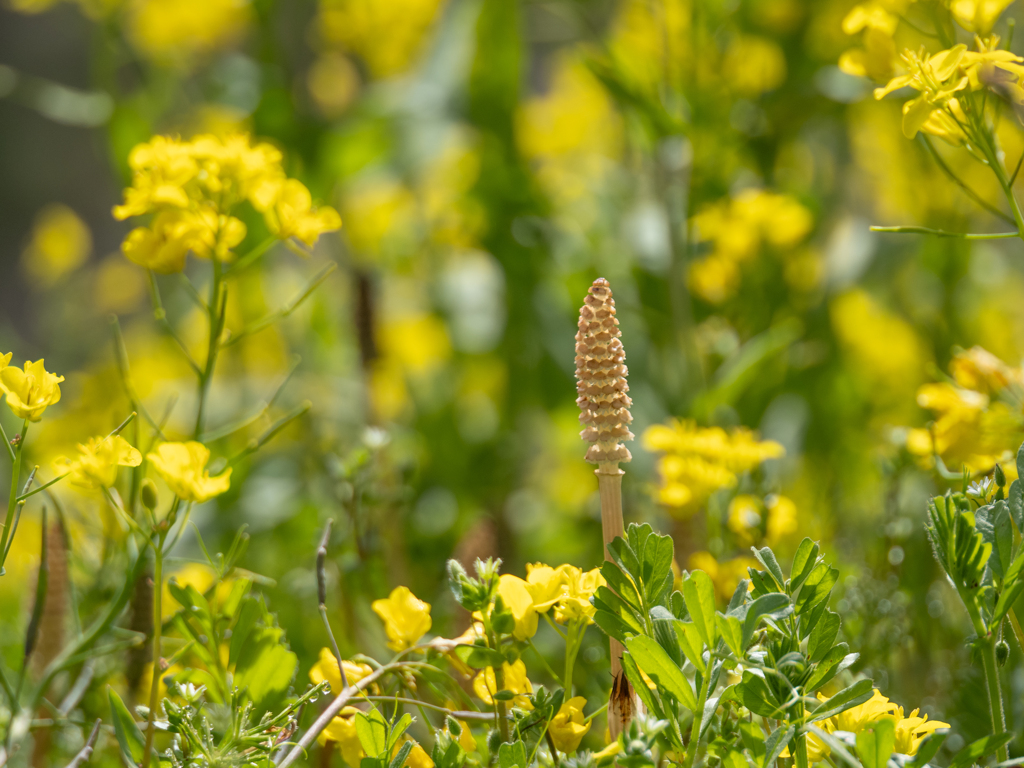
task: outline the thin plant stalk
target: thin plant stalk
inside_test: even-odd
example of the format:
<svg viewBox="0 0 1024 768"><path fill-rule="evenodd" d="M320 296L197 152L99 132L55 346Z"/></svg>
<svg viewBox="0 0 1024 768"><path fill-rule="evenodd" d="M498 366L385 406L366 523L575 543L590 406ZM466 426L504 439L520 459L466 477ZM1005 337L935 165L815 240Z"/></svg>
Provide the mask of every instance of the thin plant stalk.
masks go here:
<svg viewBox="0 0 1024 768"><path fill-rule="evenodd" d="M156 718L156 709L158 705L161 657L162 613L163 544L165 534L161 534L154 549L153 615L153 645L151 683L149 702L148 724L142 763L142 768L148 768L155 734Z"/></svg>

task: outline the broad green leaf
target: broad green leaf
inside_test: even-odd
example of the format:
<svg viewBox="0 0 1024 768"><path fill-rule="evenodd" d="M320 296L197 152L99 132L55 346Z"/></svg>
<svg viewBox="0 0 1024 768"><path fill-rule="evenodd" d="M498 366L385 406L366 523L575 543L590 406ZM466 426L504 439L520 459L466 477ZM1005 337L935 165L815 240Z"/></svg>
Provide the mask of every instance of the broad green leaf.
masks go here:
<svg viewBox="0 0 1024 768"><path fill-rule="evenodd" d="M729 751L722 760L722 764L723 768L750 768L746 758L742 753L735 751Z"/></svg>
<svg viewBox="0 0 1024 768"><path fill-rule="evenodd" d="M792 607L788 596L781 593L771 593L758 598L750 605L743 626L742 640L744 649L749 644L762 618L768 616L779 619L792 613Z"/></svg>
<svg viewBox="0 0 1024 768"><path fill-rule="evenodd" d="M357 736L364 751L369 758L377 758L386 753L387 747L387 724L379 710L373 709L367 714L360 712L355 714L355 724Z"/></svg>
<svg viewBox="0 0 1024 768"><path fill-rule="evenodd" d="M676 633L679 646L685 656L701 674L705 672L705 664L703 660L703 648L702 637L693 623L685 622L675 622Z"/></svg>
<svg viewBox="0 0 1024 768"><path fill-rule="evenodd" d="M412 716L406 712L395 722L391 726L388 732L386 750L389 755L397 745L399 741L412 723Z"/></svg>
<svg viewBox="0 0 1024 768"><path fill-rule="evenodd" d="M849 646L845 643L839 643L830 649L816 666L815 670L804 686L809 694L814 691L837 674L842 664L846 661L849 656L856 656L856 654L849 654Z"/></svg>
<svg viewBox="0 0 1024 768"><path fill-rule="evenodd" d="M239 653L234 676L234 685L239 688L246 688L248 696L258 711L272 707L276 700L287 692L298 668L298 657L284 645L282 629L262 627L252 631L247 642Z"/></svg>
<svg viewBox="0 0 1024 768"><path fill-rule="evenodd" d="M837 613L826 610L810 634L808 645L808 659L813 662L818 662L831 650L836 639L841 625L841 620Z"/></svg>
<svg viewBox="0 0 1024 768"><path fill-rule="evenodd" d="M739 658L743 658L745 647L741 623L735 616L731 616L718 614L716 618L718 629L720 634L731 651Z"/></svg>
<svg viewBox="0 0 1024 768"><path fill-rule="evenodd" d="M810 574L815 565L820 546L809 538L804 538L798 547L794 557L791 569L789 590L791 594L800 587Z"/></svg>
<svg viewBox="0 0 1024 768"><path fill-rule="evenodd" d="M499 748L498 760L499 768L527 768L528 764L527 752L525 745L522 741L518 741L511 743L502 743Z"/></svg>
<svg viewBox="0 0 1024 768"><path fill-rule="evenodd" d="M690 616L705 645L710 649L714 648L717 640L716 615L714 596L714 586L709 576L704 571L694 570L682 584L682 593Z"/></svg>
<svg viewBox="0 0 1024 768"><path fill-rule="evenodd" d="M250 633L254 627L261 613L261 607L255 598L249 597L242 600L238 612L237 619L233 628L229 651L229 665L235 665L242 650L249 638Z"/></svg>
<svg viewBox="0 0 1024 768"><path fill-rule="evenodd" d="M885 768L895 746L895 726L893 720L885 718L877 721L871 725L870 729L865 729L856 735L857 754L864 768Z"/></svg>
<svg viewBox="0 0 1024 768"><path fill-rule="evenodd" d="M122 700L112 687L108 687L108 698L111 708L113 725L122 756L126 764L132 768L140 764L145 751L145 740L135 721Z"/></svg>
<svg viewBox="0 0 1024 768"><path fill-rule="evenodd" d="M624 644L629 637L640 633L640 629L629 626L621 617L601 609L595 611L593 619L596 625L608 636L615 639ZM494 666L490 664L486 666Z"/></svg>
<svg viewBox="0 0 1024 768"><path fill-rule="evenodd" d="M601 568L601 573L608 585L623 601L637 612L642 612L642 604L636 587L632 580L615 564L609 561L605 561Z"/></svg>
<svg viewBox="0 0 1024 768"><path fill-rule="evenodd" d="M738 728L743 746L751 755L756 763L762 763L765 752L765 740L763 732L759 724L748 720L741 720L738 724Z"/></svg>
<svg viewBox="0 0 1024 768"><path fill-rule="evenodd" d="M753 547L751 549L756 558L765 568L768 573L774 580L776 584L776 591L784 591L786 582L785 578L774 554L770 548L766 546L760 549Z"/></svg>
<svg viewBox="0 0 1024 768"><path fill-rule="evenodd" d="M1001 500L980 508L975 513L975 527L982 536L982 540L991 546L991 554L988 560L989 567L996 578L1001 580L1010 566L1012 553L1013 539L1012 525L1008 508L1005 500Z"/></svg>
<svg viewBox="0 0 1024 768"><path fill-rule="evenodd" d="M660 719L664 719L663 709L644 680L633 656L629 653L624 653L621 658L622 667L630 684L638 697L645 706L650 714Z"/></svg>
<svg viewBox="0 0 1024 768"><path fill-rule="evenodd" d="M795 733L795 726L791 725L787 727L779 727L772 732L766 741L765 746L766 753L763 764L764 768L768 768L773 765L778 758L791 741Z"/></svg>
<svg viewBox="0 0 1024 768"><path fill-rule="evenodd" d="M454 654L464 663L471 668L476 669L484 669L488 667L499 667L504 661L504 657L497 651L483 646L475 645L458 645L454 650Z"/></svg>
<svg viewBox="0 0 1024 768"><path fill-rule="evenodd" d="M697 707L697 701L690 682L661 646L653 638L639 636L628 639L626 646L638 667L646 673L660 689L665 690L677 699L683 706L692 711Z"/></svg>
<svg viewBox="0 0 1024 768"><path fill-rule="evenodd" d="M873 682L869 679L863 679L840 691L822 703L810 713L808 722L813 723L840 713L852 707L860 704L870 699L873 693Z"/></svg>
<svg viewBox="0 0 1024 768"><path fill-rule="evenodd" d="M1012 481L1008 490L1008 507L1011 517L1019 532L1024 531L1024 490L1019 479Z"/></svg>
<svg viewBox="0 0 1024 768"><path fill-rule="evenodd" d="M949 764L949 768L966 768L974 763L978 763L984 758L992 754L1013 740L1014 734L1007 732L990 735L971 743L960 750Z"/></svg>
<svg viewBox="0 0 1024 768"><path fill-rule="evenodd" d="M736 685L735 689L738 700L750 711L761 716L775 718L779 717L781 710L781 705L769 688L764 679L750 670L745 670L741 682Z"/></svg>

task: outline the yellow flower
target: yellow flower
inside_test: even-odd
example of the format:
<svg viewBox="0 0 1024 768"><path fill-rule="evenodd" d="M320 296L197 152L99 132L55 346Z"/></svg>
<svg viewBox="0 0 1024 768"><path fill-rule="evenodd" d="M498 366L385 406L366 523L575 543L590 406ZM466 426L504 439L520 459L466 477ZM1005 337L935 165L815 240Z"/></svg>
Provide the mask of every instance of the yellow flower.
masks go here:
<svg viewBox="0 0 1024 768"><path fill-rule="evenodd" d="M884 717L893 717L899 708L886 697L882 695L878 689L874 689L872 696L868 701L853 707L831 718L836 730L858 733Z"/></svg>
<svg viewBox="0 0 1024 768"><path fill-rule="evenodd" d="M929 721L927 714L923 717L918 716L919 709L913 710L908 718L903 716L903 707L898 707L895 733L895 751L899 753L912 756L916 754L921 743L929 735L939 729L951 727L948 723L937 721Z"/></svg>
<svg viewBox="0 0 1024 768"><path fill-rule="evenodd" d="M761 500L754 496L741 494L733 498L729 505L728 512L727 527L734 533L741 544L746 546L752 543L758 537L763 519Z"/></svg>
<svg viewBox="0 0 1024 768"><path fill-rule="evenodd" d="M530 592L535 610L542 614L558 601L564 581L564 575L563 571L541 563L526 565L528 588Z"/></svg>
<svg viewBox="0 0 1024 768"><path fill-rule="evenodd" d="M322 233L339 229L341 225L341 218L333 208L328 207L314 208L309 190L300 182L294 179L288 179L281 182L272 206L265 211L271 232L282 240L293 237L312 247Z"/></svg>
<svg viewBox="0 0 1024 768"><path fill-rule="evenodd" d="M250 4L244 0L133 0L128 5L128 35L134 47L146 56L157 61L186 64L197 55L227 47L240 38L251 17Z"/></svg>
<svg viewBox="0 0 1024 768"><path fill-rule="evenodd" d="M583 709L586 704L586 698L578 696L565 701L550 723L548 730L556 749L567 754L575 751L578 747L582 738L590 729L592 723L584 721Z"/></svg>
<svg viewBox="0 0 1024 768"><path fill-rule="evenodd" d="M738 35L731 42L726 52L722 66L724 78L735 91L743 96L754 97L778 87L785 81L787 72L785 55L781 47L771 39L753 35Z"/></svg>
<svg viewBox="0 0 1024 768"><path fill-rule="evenodd" d="M766 541L771 545L775 545L798 530L797 512L795 503L787 497L778 494L774 494L766 498L765 502L768 512L768 517L766 535Z"/></svg>
<svg viewBox="0 0 1024 768"><path fill-rule="evenodd" d="M399 652L414 646L431 627L430 605L418 599L407 587L399 586L392 591L387 599L380 599L373 602L371 607L384 622L387 635L389 639L388 647L395 651Z"/></svg>
<svg viewBox="0 0 1024 768"><path fill-rule="evenodd" d="M321 745L326 745L332 742L338 745L344 761L350 768L359 768L360 763L365 754L356 730L355 717L359 710L351 706L346 706L341 711L318 736L318 740Z"/></svg>
<svg viewBox="0 0 1024 768"><path fill-rule="evenodd" d="M140 453L118 434L107 438L93 437L85 444L80 444L78 456L74 459L61 456L54 463L54 471L59 475L68 474L68 482L79 487L90 489L113 486L116 481L118 466L136 467L140 465L142 458Z"/></svg>
<svg viewBox="0 0 1024 768"><path fill-rule="evenodd" d="M0 371L7 367L14 353L8 353L5 355L0 355Z"/></svg>
<svg viewBox="0 0 1024 768"><path fill-rule="evenodd" d="M205 468L210 458L210 451L200 443L191 441L184 443L162 443L155 452L147 454L147 458L175 494L183 500L199 503L204 502L227 491L230 486L231 467L212 479Z"/></svg>
<svg viewBox="0 0 1024 768"><path fill-rule="evenodd" d="M952 0L949 7L956 21L968 31L980 34L985 34L990 31L1002 13L1014 0Z"/></svg>
<svg viewBox="0 0 1024 768"><path fill-rule="evenodd" d="M561 569L564 577L564 582L559 600L555 608L555 622L564 623L581 620L590 623L596 610L590 601L598 587L606 585L606 581L597 568L584 572L580 569L570 565L563 565Z"/></svg>
<svg viewBox="0 0 1024 768"><path fill-rule="evenodd" d="M537 630L538 624L538 617L528 583L519 577L509 574L502 574L499 578L498 592L506 606L511 611L515 621L514 637L522 641L533 637Z"/></svg>
<svg viewBox="0 0 1024 768"><path fill-rule="evenodd" d="M159 214L150 227L139 227L131 231L122 244L122 253L131 261L153 271L165 274L180 272L184 269L187 254L199 240L200 236L196 217L191 213L170 209Z"/></svg>
<svg viewBox="0 0 1024 768"><path fill-rule="evenodd" d="M504 689L516 694L512 701L515 705L525 709L532 709L528 696L532 691L532 686L527 676L525 664L521 659L510 665L507 661L503 663L504 678ZM495 673L493 667L488 667L479 672L473 681L473 690L480 699L488 705L494 704L493 695L498 692Z"/></svg>
<svg viewBox="0 0 1024 768"><path fill-rule="evenodd" d="M64 275L80 266L87 260L92 248L92 237L89 228L71 208L60 204L51 204L43 208L36 217L33 227L31 240L22 255L22 263L27 273L37 282L45 286L53 285Z"/></svg>
<svg viewBox="0 0 1024 768"><path fill-rule="evenodd" d="M405 742L411 741L413 745L412 749L403 765L403 768L434 768L434 762L421 745L407 736L403 741L395 745L392 757L396 755Z"/></svg>
<svg viewBox="0 0 1024 768"><path fill-rule="evenodd" d="M310 670L309 675L311 681L317 685L325 680L329 682L333 693L338 694L342 689L342 683L337 661L331 649L322 647L318 660ZM372 668L366 664L342 659L342 664L348 684L354 685L373 672Z"/></svg>
<svg viewBox="0 0 1024 768"><path fill-rule="evenodd" d="M708 551L699 551L692 554L688 560L689 570L702 570L710 577L714 585L717 598L720 602L728 603L741 579L747 578L747 571L749 567L759 568L757 561L753 557L741 556L729 560L720 562Z"/></svg>
<svg viewBox="0 0 1024 768"><path fill-rule="evenodd" d="M17 417L34 422L39 422L47 406L60 402L61 395L59 383L64 381L64 377L45 371L43 358L33 363L26 361L23 369L5 364L12 356L8 354L4 360L4 365L0 367L0 389L6 396L8 405Z"/></svg>

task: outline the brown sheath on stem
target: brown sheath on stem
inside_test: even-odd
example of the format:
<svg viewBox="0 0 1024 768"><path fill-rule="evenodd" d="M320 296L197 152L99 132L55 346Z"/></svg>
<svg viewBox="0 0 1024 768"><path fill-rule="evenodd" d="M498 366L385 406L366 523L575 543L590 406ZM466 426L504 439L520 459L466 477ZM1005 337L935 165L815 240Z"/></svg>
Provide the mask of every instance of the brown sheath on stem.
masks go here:
<svg viewBox="0 0 1024 768"><path fill-rule="evenodd" d="M607 280L599 278L592 284L580 313L576 343L577 404L581 407L580 421L585 425L580 437L591 444L586 455L586 461L596 464L601 504L604 554L608 560L607 545L624 533L621 497L621 480L624 473L618 465L632 458L622 442L634 439L627 426L631 423L625 357L615 312L614 300ZM612 685L608 713L609 733L614 739L627 728L638 702L622 670L621 661L623 647L617 640L610 640Z"/></svg>

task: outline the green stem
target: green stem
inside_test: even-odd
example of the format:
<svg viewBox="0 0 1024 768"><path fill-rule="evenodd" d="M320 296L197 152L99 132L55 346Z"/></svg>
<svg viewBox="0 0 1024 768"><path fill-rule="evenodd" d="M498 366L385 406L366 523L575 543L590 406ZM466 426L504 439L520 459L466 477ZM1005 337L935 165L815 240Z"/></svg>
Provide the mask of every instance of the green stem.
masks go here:
<svg viewBox="0 0 1024 768"><path fill-rule="evenodd" d="M1005 723L1003 709L1002 696L999 679L996 659L994 638L990 636L983 641L982 656L989 699L990 712L992 721L993 734L999 734L1005 732ZM997 753L997 761L1001 763L1008 759L1008 753L1005 744Z"/></svg>
<svg viewBox="0 0 1024 768"><path fill-rule="evenodd" d="M498 720L499 731L502 742L507 744L510 740L510 736L507 715L507 708L505 702L495 699L496 716ZM495 676L495 693L505 690L505 674L503 665L499 665L493 668ZM498 638L493 632L488 632L491 649L499 650Z"/></svg>
<svg viewBox="0 0 1024 768"><path fill-rule="evenodd" d="M18 488L29 422L26 418L23 424L20 441L16 450L13 464L8 507L5 520L3 533L0 539L0 553L6 552L11 528L18 499ZM0 567L2 567L4 558L0 557Z"/></svg>
<svg viewBox="0 0 1024 768"><path fill-rule="evenodd" d="M575 660L579 650L579 634L577 622L571 622L567 628L564 674L564 681L563 685L566 692L567 697L572 698L573 682L573 675Z"/></svg>
<svg viewBox="0 0 1024 768"><path fill-rule="evenodd" d="M806 740L806 735L800 732L796 737L795 755L797 768L808 768L808 758ZM795 721L802 722L804 715L804 706L801 700L795 706Z"/></svg>
<svg viewBox="0 0 1024 768"><path fill-rule="evenodd" d="M221 291L222 279L221 264L214 253L213 261L213 275L209 306L209 335L207 355L205 365L199 376L198 391L198 404L196 422L194 432L194 439L198 440L203 431L205 420L207 400L214 370L219 351L226 298Z"/></svg>
<svg viewBox="0 0 1024 768"><path fill-rule="evenodd" d="M687 746L684 761L685 768L692 768L698 749L704 709L708 697L712 667L710 659L703 675L703 680L699 697L693 718L690 741Z"/></svg>
<svg viewBox="0 0 1024 768"><path fill-rule="evenodd" d="M153 614L153 623L152 642L153 646L151 684L151 688L149 700L149 713L144 752L142 762L142 768L148 768L154 739L160 679L162 620L162 583L164 534L161 534L154 548Z"/></svg>

